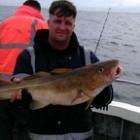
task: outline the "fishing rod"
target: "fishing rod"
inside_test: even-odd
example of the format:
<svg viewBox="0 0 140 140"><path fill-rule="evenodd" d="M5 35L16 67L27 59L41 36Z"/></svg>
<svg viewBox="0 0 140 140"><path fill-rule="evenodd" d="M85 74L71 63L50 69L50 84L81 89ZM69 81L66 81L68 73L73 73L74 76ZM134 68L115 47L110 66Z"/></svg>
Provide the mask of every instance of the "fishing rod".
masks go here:
<svg viewBox="0 0 140 140"><path fill-rule="evenodd" d="M107 14L106 18L103 25L99 38L95 48L95 55L98 48L102 35L103 32L108 18L111 8L109 8Z"/></svg>
<svg viewBox="0 0 140 140"><path fill-rule="evenodd" d="M99 45L103 32L104 31L107 20L108 19L111 8L109 8L107 14L106 18L103 25L99 38L95 48L95 55L97 50L99 46ZM140 86L140 82L133 81L122 79L118 79L114 81L124 83L129 84L130 84L138 86Z"/></svg>

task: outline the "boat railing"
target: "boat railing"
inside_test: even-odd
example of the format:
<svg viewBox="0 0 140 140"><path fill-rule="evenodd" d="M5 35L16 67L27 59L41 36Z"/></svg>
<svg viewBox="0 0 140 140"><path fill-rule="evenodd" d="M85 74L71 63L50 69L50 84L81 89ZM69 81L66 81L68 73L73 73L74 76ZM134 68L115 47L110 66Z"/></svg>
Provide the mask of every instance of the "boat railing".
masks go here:
<svg viewBox="0 0 140 140"><path fill-rule="evenodd" d="M123 83L130 84L138 86L140 86L140 82L136 81L133 81L125 79L116 79L115 82L117 82L121 83L119 82Z"/></svg>

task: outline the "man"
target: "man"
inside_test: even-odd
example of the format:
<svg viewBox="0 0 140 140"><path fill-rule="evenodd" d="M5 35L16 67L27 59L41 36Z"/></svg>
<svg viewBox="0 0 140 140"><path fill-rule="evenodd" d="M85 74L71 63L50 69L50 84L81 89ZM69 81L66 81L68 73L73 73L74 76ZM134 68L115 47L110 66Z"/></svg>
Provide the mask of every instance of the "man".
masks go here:
<svg viewBox="0 0 140 140"><path fill-rule="evenodd" d="M22 6L18 7L13 16L10 17L3 21L0 25L0 77L4 79L9 79L9 76L13 74L13 72L17 57L22 50L27 47L32 46L33 46L33 41L35 34L38 29L47 28L47 24L43 18L43 17L40 12L41 11L41 7L39 2L35 0L28 0L24 2Z"/></svg>
<svg viewBox="0 0 140 140"><path fill-rule="evenodd" d="M25 48L31 46L33 46L33 41L35 34L38 29L44 29L48 28L48 26L46 22L40 12L41 11L41 7L39 2L35 0L28 0L24 2L22 6L18 7L13 16L10 17L0 23L0 79L8 80L11 76L13 73L17 57L21 51ZM13 122L11 118L11 114L9 111L8 107L9 102L7 101L0 101L0 139L3 140L12 140L12 131L16 130L12 130Z"/></svg>
<svg viewBox="0 0 140 140"><path fill-rule="evenodd" d="M17 75L21 73L32 75L34 72L38 72L42 71L49 72L56 68L63 68L74 69L86 65L85 58L85 52L83 48L79 44L76 36L74 32L76 13L76 8L71 2L63 0L58 1L54 1L51 5L49 11L49 18L48 22L49 30L42 30L44 29L38 31L35 37L35 43L32 54L29 50L26 50L19 55L16 65L15 69L14 74ZM92 112L90 108L84 110L88 103L83 103L78 105L72 106L50 105L38 110L31 110L31 116L29 128L31 140L92 140L93 133L92 128ZM112 100L112 95L113 95L111 86L109 86L98 96L95 99L92 105L97 108L103 108L107 107ZM98 61L98 58L90 51L90 57L91 63ZM34 63L32 60L34 57ZM35 57L32 56L35 55Z"/></svg>

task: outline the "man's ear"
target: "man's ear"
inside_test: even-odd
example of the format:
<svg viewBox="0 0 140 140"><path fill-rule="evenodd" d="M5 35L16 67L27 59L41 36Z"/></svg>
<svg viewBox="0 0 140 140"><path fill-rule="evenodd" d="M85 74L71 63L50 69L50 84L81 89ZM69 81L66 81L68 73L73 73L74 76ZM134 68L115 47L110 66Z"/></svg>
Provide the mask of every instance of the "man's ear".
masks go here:
<svg viewBox="0 0 140 140"><path fill-rule="evenodd" d="M75 23L73 26L73 32L75 28Z"/></svg>

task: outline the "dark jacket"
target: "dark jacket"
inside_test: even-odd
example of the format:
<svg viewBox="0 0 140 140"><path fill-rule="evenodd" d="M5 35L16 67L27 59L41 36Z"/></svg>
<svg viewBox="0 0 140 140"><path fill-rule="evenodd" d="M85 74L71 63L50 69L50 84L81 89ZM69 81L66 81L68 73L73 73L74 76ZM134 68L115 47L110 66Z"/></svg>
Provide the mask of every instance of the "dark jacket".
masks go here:
<svg viewBox="0 0 140 140"><path fill-rule="evenodd" d="M41 134L61 134L75 132L82 132L87 131L92 128L92 113L90 108L89 107L86 111L85 109L87 105L87 103L83 103L78 105L72 106L50 105L45 107L41 109L31 111L31 118L29 128L31 132ZM52 48L48 42L47 40L48 36L48 30L41 30L37 32L35 39L35 43L34 47L35 53L35 68L36 72L43 71L49 72L55 68L69 68L73 69L84 66L85 64L84 49L78 43L76 35L73 32L70 43L67 49L63 51L59 51ZM24 50L18 58L14 74L22 73L33 74L33 69L32 71L30 56L27 50ZM97 99L95 99L95 103L92 105L98 108L99 107L104 107L108 105L112 99L112 92L111 87L107 87ZM98 61L98 58L93 54L95 53L91 53L91 62L93 63ZM106 95L110 95L107 98L106 97L105 99Z"/></svg>

